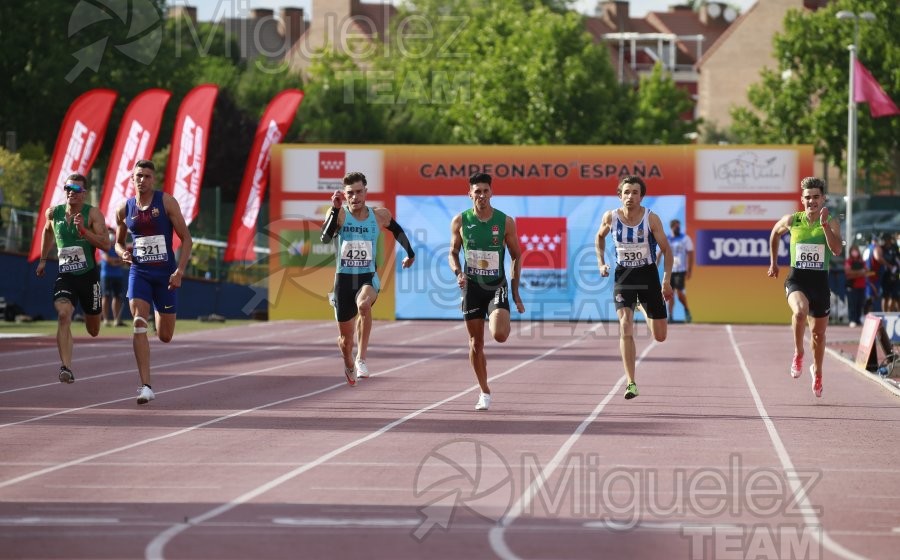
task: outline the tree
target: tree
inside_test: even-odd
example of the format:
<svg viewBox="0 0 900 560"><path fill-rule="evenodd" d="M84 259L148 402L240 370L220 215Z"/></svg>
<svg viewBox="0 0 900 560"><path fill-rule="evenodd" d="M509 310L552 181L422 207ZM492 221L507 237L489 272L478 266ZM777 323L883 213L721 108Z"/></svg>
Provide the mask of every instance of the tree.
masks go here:
<svg viewBox="0 0 900 560"><path fill-rule="evenodd" d="M682 144L691 142L689 135L696 132L697 126L695 121L682 120L682 115L694 108L687 92L678 88L670 75L664 71L661 63L657 61L650 76L641 76L639 88L636 93L637 103L637 110L632 131L634 135L632 141L637 144Z"/></svg>
<svg viewBox="0 0 900 560"><path fill-rule="evenodd" d="M784 21L784 32L775 37L775 53L778 69L762 71L761 81L750 88L748 98L752 107L732 110L733 131L741 141L756 143L790 144L803 143L814 144L816 153L847 171L844 156L847 140L847 114L849 71L847 45L853 42L853 22L835 18L838 11L849 10L857 14L870 10L876 17L875 22L860 21L858 57L889 94L900 91L900 46L895 39L895 23L900 20L900 4L894 0L863 1L859 0L838 0L814 12L790 11ZM900 117L871 118L866 105L858 106L858 169L872 176L886 177L885 181L897 185L900 178L897 170Z"/></svg>
<svg viewBox="0 0 900 560"><path fill-rule="evenodd" d="M513 144L612 143L625 138L622 116L628 116L627 92L616 82L607 51L594 43L584 27L583 18L574 12L558 13L539 2L516 3L498 0L457 0L451 3L435 0L419 0L403 6L395 19L385 55L375 61L376 68L389 78L390 88L381 88L377 101L386 105L389 136L396 141L474 144Z"/></svg>

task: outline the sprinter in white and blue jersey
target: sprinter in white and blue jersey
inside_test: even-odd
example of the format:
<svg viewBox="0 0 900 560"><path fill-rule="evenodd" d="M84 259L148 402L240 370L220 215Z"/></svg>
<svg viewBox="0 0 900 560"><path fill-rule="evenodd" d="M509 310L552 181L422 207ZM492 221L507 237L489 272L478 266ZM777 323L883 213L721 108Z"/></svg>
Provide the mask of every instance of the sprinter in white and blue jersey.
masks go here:
<svg viewBox="0 0 900 560"><path fill-rule="evenodd" d="M620 327L620 349L628 383L624 396L628 400L639 395L635 380L636 350L634 340L634 310L637 304L641 304L652 334L657 342L665 341L667 334L667 322L666 303L672 297L671 276L672 260L669 256L671 252L660 218L640 204L646 193L646 185L639 176L625 176L617 186L617 194L622 202L621 208L604 213L595 243L599 271L603 278L609 275L610 267L606 262L606 236L613 231L616 256L616 266L614 274L614 300ZM661 284L658 275L657 252L664 257L664 276Z"/></svg>
<svg viewBox="0 0 900 560"><path fill-rule="evenodd" d="M331 296L339 329L338 345L344 360L344 372L349 385L355 386L358 377L364 378L370 375L366 360L367 348L372 326L372 308L381 290L376 268L377 244L381 228L388 229L408 254L402 261L402 268L409 268L416 257L404 230L393 219L389 209L366 206L367 181L365 175L359 172L349 172L343 179L343 190L336 190L332 196L332 207L327 214L322 228L321 241L326 244L336 239L337 257L334 290ZM357 357L353 359L353 341L358 334Z"/></svg>

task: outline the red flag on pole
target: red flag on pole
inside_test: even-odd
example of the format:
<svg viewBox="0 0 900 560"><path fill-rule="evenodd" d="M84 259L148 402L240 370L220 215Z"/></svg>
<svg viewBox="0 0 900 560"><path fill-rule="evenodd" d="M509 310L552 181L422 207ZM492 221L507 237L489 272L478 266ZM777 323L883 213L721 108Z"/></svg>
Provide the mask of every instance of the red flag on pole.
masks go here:
<svg viewBox="0 0 900 560"><path fill-rule="evenodd" d="M169 158L166 168L164 192L170 194L178 201L186 223L189 226L199 213L199 196L206 160L210 123L215 102L218 92L218 85L206 84L195 87L184 98L177 114ZM180 246L180 237L173 238L174 249Z"/></svg>
<svg viewBox="0 0 900 560"><path fill-rule="evenodd" d="M170 92L163 89L154 88L144 91L134 98L126 110L120 125L107 170L99 208L105 218L106 226L115 228L116 224L115 213L119 206L136 193L131 178L131 173L136 162L141 159L150 159L159 131L164 109L171 96Z"/></svg>
<svg viewBox="0 0 900 560"><path fill-rule="evenodd" d="M275 96L269 104L258 126L247 163L234 213L224 260L228 262L239 261L252 261L254 257L254 242L258 214L268 181L271 148L283 138L289 127L303 98L303 92L295 89L287 89Z"/></svg>
<svg viewBox="0 0 900 560"><path fill-rule="evenodd" d="M93 89L79 96L71 105L66 114L59 132L49 169L28 260L33 261L39 258L42 244L42 233L45 226L47 207L65 203L65 194L62 188L67 177L72 174L77 173L87 176L100 149L117 93L109 89Z"/></svg>
<svg viewBox="0 0 900 560"><path fill-rule="evenodd" d="M885 116L900 114L900 110L893 101L885 92L873 76L857 58L855 61L853 86L854 88L854 101L857 103L869 103L870 115L875 118Z"/></svg>

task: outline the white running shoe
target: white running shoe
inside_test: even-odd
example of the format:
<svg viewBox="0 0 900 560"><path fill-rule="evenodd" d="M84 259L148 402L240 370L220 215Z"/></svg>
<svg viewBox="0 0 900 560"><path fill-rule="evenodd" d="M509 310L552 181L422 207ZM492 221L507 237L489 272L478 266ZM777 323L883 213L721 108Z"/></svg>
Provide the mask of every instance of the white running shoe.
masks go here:
<svg viewBox="0 0 900 560"><path fill-rule="evenodd" d="M155 399L155 395L150 387L146 385L142 385L138 391L137 404L146 404L150 401Z"/></svg>
<svg viewBox="0 0 900 560"><path fill-rule="evenodd" d="M357 374L357 378L368 378L370 374L367 366L364 360L357 360L355 363L355 367Z"/></svg>
<svg viewBox="0 0 900 560"><path fill-rule="evenodd" d="M475 406L475 410L479 411L488 410L490 406L491 402L491 394L481 392L478 401Z"/></svg>

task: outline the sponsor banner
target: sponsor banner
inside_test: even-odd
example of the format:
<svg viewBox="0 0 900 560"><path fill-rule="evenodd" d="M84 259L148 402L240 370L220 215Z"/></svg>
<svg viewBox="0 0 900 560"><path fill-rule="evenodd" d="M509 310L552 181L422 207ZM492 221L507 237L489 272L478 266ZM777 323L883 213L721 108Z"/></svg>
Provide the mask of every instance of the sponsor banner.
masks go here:
<svg viewBox="0 0 900 560"><path fill-rule="evenodd" d="M769 245L770 230L699 230L696 234L696 261L697 265L726 266L768 266L770 254ZM788 236L783 236L779 242L778 264L783 265L789 264L789 254Z"/></svg>
<svg viewBox="0 0 900 560"><path fill-rule="evenodd" d="M522 269L566 269L566 217L562 217L516 217L515 221L517 233L522 253Z"/></svg>
<svg viewBox="0 0 900 560"><path fill-rule="evenodd" d="M367 189L369 193L384 193L384 157L383 150L363 149L336 149L332 147L327 149L285 149L280 153L283 159L282 174L282 192L309 192L313 193L326 192L342 189L342 179L347 172L356 171L363 173L367 181Z"/></svg>
<svg viewBox="0 0 900 560"><path fill-rule="evenodd" d="M116 228L116 211L128 198L135 196L135 188L131 178L135 163L142 159L151 159L158 134L165 107L172 95L168 90L153 88L140 93L128 106L122 119L107 169L99 209L104 216L107 227Z"/></svg>
<svg viewBox="0 0 900 560"><path fill-rule="evenodd" d="M50 163L40 208L35 221L35 229L28 261L34 261L40 257L43 233L46 222L46 209L64 203L66 199L63 187L66 179L69 175L77 173L88 176L92 165L99 152L117 93L109 89L93 89L79 96L70 106L64 118Z"/></svg>
<svg viewBox="0 0 900 560"><path fill-rule="evenodd" d="M293 121L304 94L295 88L278 93L269 104L257 128L254 141L249 155L236 205L224 258L225 262L242 261L252 261L254 257L254 244L258 214L268 182L270 154L273 146L281 141Z"/></svg>
<svg viewBox="0 0 900 560"><path fill-rule="evenodd" d="M206 160L211 118L219 87L211 84L196 86L185 97L180 106L176 119L170 153L165 175L164 191L174 197L178 202L187 225L191 224L199 212L199 197ZM176 238L173 242L180 245L180 239Z"/></svg>
<svg viewBox="0 0 900 560"><path fill-rule="evenodd" d="M728 201L722 200L699 200L694 203L694 220L717 221L768 221L775 222L783 216L797 211L801 207L797 201L783 200L756 200L740 201L732 200Z"/></svg>
<svg viewBox="0 0 900 560"><path fill-rule="evenodd" d="M888 337L894 345L900 344L900 313L894 312L874 312L869 314L874 316L880 318L883 326Z"/></svg>
<svg viewBox="0 0 900 560"><path fill-rule="evenodd" d="M695 159L695 193L706 193L759 194L766 193L799 193L798 162L798 152L794 149L697 149Z"/></svg>
<svg viewBox="0 0 900 560"><path fill-rule="evenodd" d="M491 205L515 219L524 261L530 263L522 271L519 290L527 311L521 315L513 308L513 319L558 320L617 320L612 292L613 277L600 277L597 263L595 240L601 217L605 211L621 206L621 202L616 196L537 196L493 195ZM417 256L415 266L401 270L399 258L395 263L396 319L461 319L459 288L448 264L448 230L453 217L473 205L471 199L464 195L450 196L397 196L395 214L413 243ZM684 220L685 200L683 196L654 196L643 201L665 224L674 219ZM612 238L607 236L607 258L611 262L614 257ZM508 252L504 266L509 279L511 263ZM561 241L556 245L553 240L558 234Z"/></svg>

